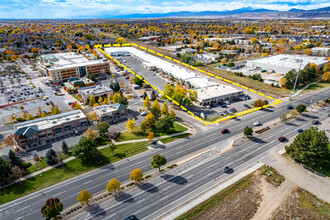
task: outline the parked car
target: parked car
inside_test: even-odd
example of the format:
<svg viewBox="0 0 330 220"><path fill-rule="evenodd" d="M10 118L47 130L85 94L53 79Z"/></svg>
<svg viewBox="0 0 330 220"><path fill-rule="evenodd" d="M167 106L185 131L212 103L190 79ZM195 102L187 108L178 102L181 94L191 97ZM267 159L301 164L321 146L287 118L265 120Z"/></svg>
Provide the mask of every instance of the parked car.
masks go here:
<svg viewBox="0 0 330 220"><path fill-rule="evenodd" d="M232 170L232 168L228 166L227 165L224 169L224 173L226 173Z"/></svg>
<svg viewBox="0 0 330 220"><path fill-rule="evenodd" d="M292 109L295 108L291 105L288 105L287 108L288 109Z"/></svg>
<svg viewBox="0 0 330 220"><path fill-rule="evenodd" d="M209 105L206 106L207 109L211 109L211 106Z"/></svg>
<svg viewBox="0 0 330 220"><path fill-rule="evenodd" d="M319 121L318 120L314 120L313 119L312 124L315 125L319 124Z"/></svg>
<svg viewBox="0 0 330 220"><path fill-rule="evenodd" d="M236 108L232 108L233 111L236 112L237 112Z"/></svg>
<svg viewBox="0 0 330 220"><path fill-rule="evenodd" d="M149 113L146 111L145 111L140 114L141 116L145 116Z"/></svg>
<svg viewBox="0 0 330 220"><path fill-rule="evenodd" d="M229 132L229 130L227 129L222 129L221 132L222 133L224 134Z"/></svg>
<svg viewBox="0 0 330 220"><path fill-rule="evenodd" d="M251 107L247 104L242 105L247 108L249 108Z"/></svg>
<svg viewBox="0 0 330 220"><path fill-rule="evenodd" d="M287 141L286 137L282 136L278 138L279 143L280 142L284 142L286 139Z"/></svg>
<svg viewBox="0 0 330 220"><path fill-rule="evenodd" d="M297 129L298 134L299 133L302 133L303 131L303 129L299 129L301 128Z"/></svg>
<svg viewBox="0 0 330 220"><path fill-rule="evenodd" d="M68 102L68 105L72 105L72 102Z"/></svg>
<svg viewBox="0 0 330 220"><path fill-rule="evenodd" d="M224 111L224 114L229 114L229 112L228 111Z"/></svg>
<svg viewBox="0 0 330 220"><path fill-rule="evenodd" d="M227 108L227 105L224 104L219 107L226 108Z"/></svg>
<svg viewBox="0 0 330 220"><path fill-rule="evenodd" d="M79 131L77 130L75 130L74 133L75 135L79 135Z"/></svg>

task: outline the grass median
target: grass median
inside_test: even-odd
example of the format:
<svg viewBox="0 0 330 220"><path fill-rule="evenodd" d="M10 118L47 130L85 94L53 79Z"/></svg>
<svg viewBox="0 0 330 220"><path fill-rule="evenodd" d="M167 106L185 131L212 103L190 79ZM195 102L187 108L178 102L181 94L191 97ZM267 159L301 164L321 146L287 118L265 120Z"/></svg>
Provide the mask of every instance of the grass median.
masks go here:
<svg viewBox="0 0 330 220"><path fill-rule="evenodd" d="M146 139L148 134L138 133L128 131L124 131L126 132L121 133L118 142L128 141L131 140ZM187 131L188 129L178 123L174 123L174 128L170 130L167 132L163 132L155 131L154 133L154 137L158 137L168 135L177 133Z"/></svg>
<svg viewBox="0 0 330 220"><path fill-rule="evenodd" d="M191 134L189 133L185 133L187 134L182 134L177 136L169 137L160 139L161 142L165 144L168 143L169 143L175 140L185 138L190 136Z"/></svg>
<svg viewBox="0 0 330 220"><path fill-rule="evenodd" d="M117 145L117 148L113 154L108 147L100 150L101 154L103 155L103 159L102 163L98 164L95 163L91 164L82 164L81 160L76 158L66 163L62 166L57 167L38 175L21 182L7 187L0 190L0 205L11 201L26 195L37 191L60 182L82 174L95 169L109 164L117 161L121 159L129 157L147 150L147 146L148 142L139 142L135 143Z"/></svg>

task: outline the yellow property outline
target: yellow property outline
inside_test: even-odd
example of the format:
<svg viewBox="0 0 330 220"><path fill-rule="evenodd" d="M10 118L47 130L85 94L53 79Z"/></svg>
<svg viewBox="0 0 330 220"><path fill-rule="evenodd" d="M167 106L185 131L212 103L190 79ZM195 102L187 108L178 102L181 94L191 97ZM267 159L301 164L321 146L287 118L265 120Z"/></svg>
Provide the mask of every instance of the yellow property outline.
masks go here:
<svg viewBox="0 0 330 220"><path fill-rule="evenodd" d="M256 91L240 84L216 75L214 74L203 70L180 61L169 57L162 54L149 49L142 46L140 46L134 43L127 43L122 45L118 44L114 44L113 47L116 47L123 46L121 47L130 46L134 46L138 48L142 49L148 52L167 59L183 65L190 68L201 72L215 78L219 79L236 86L260 95L276 101L276 102L266 105L248 110L232 115L215 120L211 122L209 122L205 121L198 116L191 112L174 100L167 96L167 98L171 101L176 105L197 119L202 122L206 125L214 124L215 123L220 122L243 115L260 110L261 109L270 107L283 102L283 101ZM94 46L94 48L98 49L101 53L106 55L107 57L123 67L125 69L126 69L132 74L142 79L142 77L135 73L135 72L128 68L123 64L122 64L116 59L111 56L101 49L102 45L99 44ZM155 87L156 86L151 85L148 81L144 79L144 82L151 86L155 91L157 91L163 95L165 94L160 90ZM112 47L111 45L104 45L104 47Z"/></svg>

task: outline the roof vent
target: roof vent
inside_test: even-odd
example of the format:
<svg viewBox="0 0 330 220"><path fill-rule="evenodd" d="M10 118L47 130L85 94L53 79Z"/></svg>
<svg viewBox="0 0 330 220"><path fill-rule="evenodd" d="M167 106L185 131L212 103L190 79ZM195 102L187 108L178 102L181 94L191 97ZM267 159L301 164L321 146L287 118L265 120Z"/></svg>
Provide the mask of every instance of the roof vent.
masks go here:
<svg viewBox="0 0 330 220"><path fill-rule="evenodd" d="M80 115L78 115L74 118L80 118Z"/></svg>
<svg viewBox="0 0 330 220"><path fill-rule="evenodd" d="M55 124L58 122L54 121L51 123Z"/></svg>
<svg viewBox="0 0 330 220"><path fill-rule="evenodd" d="M67 121L71 120L69 119L71 118L66 118Z"/></svg>

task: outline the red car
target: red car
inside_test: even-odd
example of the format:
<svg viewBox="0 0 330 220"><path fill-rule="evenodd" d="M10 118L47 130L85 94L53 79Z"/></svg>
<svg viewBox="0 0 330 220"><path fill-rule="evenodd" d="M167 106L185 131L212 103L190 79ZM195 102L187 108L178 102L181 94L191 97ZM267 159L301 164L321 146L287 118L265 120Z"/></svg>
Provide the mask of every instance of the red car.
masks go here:
<svg viewBox="0 0 330 220"><path fill-rule="evenodd" d="M221 133L225 134L223 133L226 133L230 131L227 129L222 129L221 132Z"/></svg>
<svg viewBox="0 0 330 220"><path fill-rule="evenodd" d="M278 141L281 142L282 142L286 140L286 137L282 136L279 138L278 137Z"/></svg>

